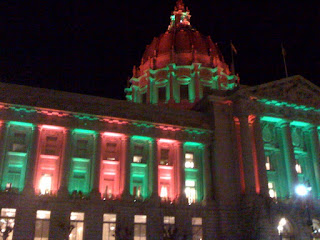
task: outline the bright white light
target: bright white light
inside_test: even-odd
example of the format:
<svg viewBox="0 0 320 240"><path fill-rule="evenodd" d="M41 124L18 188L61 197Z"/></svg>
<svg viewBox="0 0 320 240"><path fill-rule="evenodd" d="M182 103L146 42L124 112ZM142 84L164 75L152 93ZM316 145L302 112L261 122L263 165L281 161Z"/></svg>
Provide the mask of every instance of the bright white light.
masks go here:
<svg viewBox="0 0 320 240"><path fill-rule="evenodd" d="M42 176L40 180L39 189L40 187L40 193L43 194L49 194L51 190L52 178L49 174L46 174Z"/></svg>
<svg viewBox="0 0 320 240"><path fill-rule="evenodd" d="M299 184L295 189L296 194L300 196L306 196L311 189L311 188L306 187L304 184Z"/></svg>
<svg viewBox="0 0 320 240"><path fill-rule="evenodd" d="M285 218L281 218L281 219L279 223L280 226L282 226L286 225L287 221Z"/></svg>

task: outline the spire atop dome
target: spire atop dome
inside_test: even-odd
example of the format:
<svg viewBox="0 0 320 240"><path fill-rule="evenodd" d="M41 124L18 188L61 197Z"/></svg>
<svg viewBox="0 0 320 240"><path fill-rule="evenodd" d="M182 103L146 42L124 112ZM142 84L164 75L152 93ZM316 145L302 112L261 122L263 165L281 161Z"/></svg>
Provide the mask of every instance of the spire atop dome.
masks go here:
<svg viewBox="0 0 320 240"><path fill-rule="evenodd" d="M183 0L177 0L175 9L176 11L179 10L185 11L185 6L183 2Z"/></svg>
<svg viewBox="0 0 320 240"><path fill-rule="evenodd" d="M183 0L177 0L176 5L174 8L174 10L170 18L171 20L171 22L168 28L170 30L176 27L186 26L190 26L190 19L191 17L189 9L184 5Z"/></svg>

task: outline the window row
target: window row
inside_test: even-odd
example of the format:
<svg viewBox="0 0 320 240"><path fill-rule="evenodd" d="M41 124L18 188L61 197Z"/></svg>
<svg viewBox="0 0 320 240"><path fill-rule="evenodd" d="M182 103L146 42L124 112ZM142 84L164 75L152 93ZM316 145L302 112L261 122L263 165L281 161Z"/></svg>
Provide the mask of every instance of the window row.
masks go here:
<svg viewBox="0 0 320 240"><path fill-rule="evenodd" d="M70 193L88 194L93 190L94 178L99 178L99 190L103 198L108 199L118 198L124 190L126 172L130 172L130 193L136 197L144 199L152 194L154 177L158 178L158 194L164 200L172 200L181 194L181 187L185 186L184 190L190 204L203 198L204 181L202 172L204 159L203 144L192 142L185 142L182 147L180 142L167 139L155 139L139 136L133 136L129 138L122 134L106 132L99 135L95 131L80 129L75 129L68 133L66 129L62 127L42 125L37 133L33 124L17 122L9 122L6 126L6 130L4 142L4 157L1 172L1 190L14 190L23 191L29 163L34 165L33 184L36 194L56 194L61 184L61 176L63 171L69 171L68 188ZM99 176L94 175L96 166L101 171ZM157 172L153 173L153 163L158 165ZM185 175L185 182L181 184L180 174ZM130 161L130 168L126 170L126 161ZM63 170L64 162L68 163L68 168Z"/></svg>
<svg viewBox="0 0 320 240"><path fill-rule="evenodd" d="M102 240L114 240L128 235L128 229L123 227L120 222L117 225L117 214L103 214L102 233ZM48 240L50 227L53 223L50 221L51 211L45 210L38 210L36 213L36 217L34 235L34 240ZM0 239L4 239L11 240L14 232L16 209L10 208L2 208L1 211L0 227L2 235ZM69 231L69 240L83 240L85 228L84 224L85 218L85 214L82 212L70 212L70 222L68 227ZM134 215L133 230L133 234L134 240L147 240L147 215ZM175 216L163 216L163 237L168 237L165 239L172 239L173 235L181 234L175 226ZM192 240L200 240L203 238L202 227L202 218L194 217L192 220Z"/></svg>

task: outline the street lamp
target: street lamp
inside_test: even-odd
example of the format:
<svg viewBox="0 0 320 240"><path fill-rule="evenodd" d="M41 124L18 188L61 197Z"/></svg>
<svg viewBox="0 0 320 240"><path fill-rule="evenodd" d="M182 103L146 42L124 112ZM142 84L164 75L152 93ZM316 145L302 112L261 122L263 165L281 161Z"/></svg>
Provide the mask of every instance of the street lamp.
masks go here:
<svg viewBox="0 0 320 240"><path fill-rule="evenodd" d="M307 180L306 184L300 184L296 186L295 191L297 195L303 198L307 196L312 189L309 182ZM311 220L309 208L309 204L306 198L305 200L304 198L305 202L305 206L307 214L307 225L311 227L311 230L310 239L313 239L312 235L314 231L313 226L312 220Z"/></svg>

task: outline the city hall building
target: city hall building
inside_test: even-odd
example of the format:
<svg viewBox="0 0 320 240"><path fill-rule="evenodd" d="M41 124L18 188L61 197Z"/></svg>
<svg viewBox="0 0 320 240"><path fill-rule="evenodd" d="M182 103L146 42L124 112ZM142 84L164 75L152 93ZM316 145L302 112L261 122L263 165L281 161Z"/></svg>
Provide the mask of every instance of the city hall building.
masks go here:
<svg viewBox="0 0 320 240"><path fill-rule="evenodd" d="M299 75L251 87L241 85L239 79L225 62L216 44L208 37L201 34L190 25L190 13L181 0L176 3L167 32L154 39L146 49L139 67L134 67L129 87L125 89L127 101L115 100L104 98L10 84L0 83L0 181L1 239L28 240L66 239L75 240L110 240L117 239L140 240L175 239L194 240L207 239L320 239L320 175L319 161L320 113L320 89Z"/></svg>

